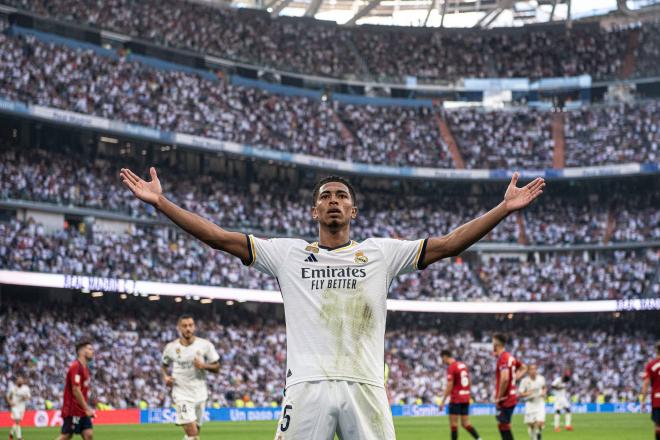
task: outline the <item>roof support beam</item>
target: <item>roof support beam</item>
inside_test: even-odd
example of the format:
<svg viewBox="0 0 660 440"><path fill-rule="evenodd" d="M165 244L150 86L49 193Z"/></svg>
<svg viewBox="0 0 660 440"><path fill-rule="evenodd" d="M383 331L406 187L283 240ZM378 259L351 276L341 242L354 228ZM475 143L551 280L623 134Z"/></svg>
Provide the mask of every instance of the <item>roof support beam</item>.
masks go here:
<svg viewBox="0 0 660 440"><path fill-rule="evenodd" d="M443 0L443 6L441 12L441 18L440 27L442 28L444 25L444 19L446 14L447 6L450 0Z"/></svg>
<svg viewBox="0 0 660 440"><path fill-rule="evenodd" d="M307 17L314 17L318 12L322 4L323 0L312 0L309 5L305 13L306 18Z"/></svg>
<svg viewBox="0 0 660 440"><path fill-rule="evenodd" d="M477 28L482 27L482 23L488 19L491 15L493 13L492 9L491 11L486 12L484 16L478 20L476 24L472 27L474 28Z"/></svg>
<svg viewBox="0 0 660 440"><path fill-rule="evenodd" d="M427 12L423 25L425 28L427 25L428 20L433 9L436 7L437 3L438 0L431 0L431 1L427 10Z"/></svg>
<svg viewBox="0 0 660 440"><path fill-rule="evenodd" d="M283 0L275 7L274 7L272 12L271 13L271 17L275 17L279 16L280 12L290 4L293 0Z"/></svg>
<svg viewBox="0 0 660 440"><path fill-rule="evenodd" d="M549 21L552 22L554 19L555 11L557 4L557 0L553 0L553 2L550 17Z"/></svg>
<svg viewBox="0 0 660 440"><path fill-rule="evenodd" d="M498 8L494 14L492 16L483 26L484 28L488 28L499 16L503 11L505 9L501 8Z"/></svg>
<svg viewBox="0 0 660 440"><path fill-rule="evenodd" d="M349 26L355 25L358 20L363 17L367 15L381 3L381 0L371 0L368 4L361 9L347 22L345 24Z"/></svg>

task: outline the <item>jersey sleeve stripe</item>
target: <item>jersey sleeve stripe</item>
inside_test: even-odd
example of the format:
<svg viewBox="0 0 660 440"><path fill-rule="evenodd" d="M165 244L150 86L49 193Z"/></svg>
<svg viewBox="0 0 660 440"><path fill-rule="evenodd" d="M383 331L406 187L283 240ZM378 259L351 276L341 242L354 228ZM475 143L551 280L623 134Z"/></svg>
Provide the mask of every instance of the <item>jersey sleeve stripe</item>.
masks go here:
<svg viewBox="0 0 660 440"><path fill-rule="evenodd" d="M254 240L253 235L244 234L246 235L246 236L248 252L248 258L247 262L243 262L245 266L253 266L256 260L256 250L254 244Z"/></svg>
<svg viewBox="0 0 660 440"><path fill-rule="evenodd" d="M414 261L414 265L415 269L420 270L426 269L426 265L423 265L428 238L426 238L420 243L418 251Z"/></svg>

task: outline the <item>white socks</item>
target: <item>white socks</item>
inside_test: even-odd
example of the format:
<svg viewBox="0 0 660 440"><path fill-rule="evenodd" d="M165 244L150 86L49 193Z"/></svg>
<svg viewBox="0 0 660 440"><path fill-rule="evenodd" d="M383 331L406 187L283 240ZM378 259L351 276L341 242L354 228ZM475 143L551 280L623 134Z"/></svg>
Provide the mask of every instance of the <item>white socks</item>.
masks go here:
<svg viewBox="0 0 660 440"><path fill-rule="evenodd" d="M572 414L570 413L566 413L565 418L565 422L566 426L572 426L571 422L571 418Z"/></svg>
<svg viewBox="0 0 660 440"><path fill-rule="evenodd" d="M560 427L560 414L555 414L554 419L554 425L555 429L556 429Z"/></svg>
<svg viewBox="0 0 660 440"><path fill-rule="evenodd" d="M198 436L190 436L184 435L183 440L198 440L201 438Z"/></svg>
<svg viewBox="0 0 660 440"><path fill-rule="evenodd" d="M528 426L528 432L530 439L531 440L537 440L536 434L537 430L537 428L536 427Z"/></svg>

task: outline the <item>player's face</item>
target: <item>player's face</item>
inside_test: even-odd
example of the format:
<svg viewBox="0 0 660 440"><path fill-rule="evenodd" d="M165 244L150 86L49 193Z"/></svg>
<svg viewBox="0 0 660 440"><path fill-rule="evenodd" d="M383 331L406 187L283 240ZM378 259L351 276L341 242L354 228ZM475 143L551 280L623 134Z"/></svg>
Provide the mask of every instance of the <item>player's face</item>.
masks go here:
<svg viewBox="0 0 660 440"><path fill-rule="evenodd" d="M449 357L445 356L442 356L442 360L443 364L444 364L448 365L449 363Z"/></svg>
<svg viewBox="0 0 660 440"><path fill-rule="evenodd" d="M93 345L89 344L81 348L81 353L86 360L89 361L93 359L94 354L94 350Z"/></svg>
<svg viewBox="0 0 660 440"><path fill-rule="evenodd" d="M194 336L195 328L195 324L193 319L183 319L178 323L178 328L181 335L185 339L190 339Z"/></svg>
<svg viewBox="0 0 660 440"><path fill-rule="evenodd" d="M492 342L493 344L493 352L496 356L497 355L499 354L502 347L499 341L493 338Z"/></svg>
<svg viewBox="0 0 660 440"><path fill-rule="evenodd" d="M18 377L16 381L16 385L20 387L26 383L24 378L20 377Z"/></svg>
<svg viewBox="0 0 660 440"><path fill-rule="evenodd" d="M339 182L330 182L323 185L319 190L319 194L316 201L316 205L312 209L312 215L314 220L318 220L320 224L332 228L339 228L349 223L352 219L356 218L357 210L353 205L349 190L347 186Z"/></svg>
<svg viewBox="0 0 660 440"><path fill-rule="evenodd" d="M528 371L529 376L533 379L536 377L537 373L537 369L536 365L530 365Z"/></svg>

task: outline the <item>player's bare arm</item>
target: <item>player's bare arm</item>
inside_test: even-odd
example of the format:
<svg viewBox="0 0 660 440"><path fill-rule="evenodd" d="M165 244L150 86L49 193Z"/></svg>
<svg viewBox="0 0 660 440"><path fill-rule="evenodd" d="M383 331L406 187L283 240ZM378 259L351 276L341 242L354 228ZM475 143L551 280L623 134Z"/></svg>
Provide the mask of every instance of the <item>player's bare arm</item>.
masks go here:
<svg viewBox="0 0 660 440"><path fill-rule="evenodd" d="M645 412L646 408L646 400L649 388L650 383L650 379L646 376L643 381L640 399L640 408L641 412Z"/></svg>
<svg viewBox="0 0 660 440"><path fill-rule="evenodd" d="M246 238L244 234L225 230L208 220L198 215L181 208L169 200L163 195L161 185L155 168L151 166L150 171L151 181L147 182L139 177L129 169L121 168L120 175L121 180L135 196L141 200L152 205L185 231L192 235L212 248L226 252L239 258L245 263L249 263L249 252Z"/></svg>
<svg viewBox="0 0 660 440"><path fill-rule="evenodd" d="M174 382L174 378L170 375L168 370L165 365L161 365L161 372L163 380L166 386L170 387L173 386Z"/></svg>
<svg viewBox="0 0 660 440"><path fill-rule="evenodd" d="M454 385L454 381L453 377L449 377L451 378L448 378L447 383L441 402L440 407L440 411L444 410L445 403L447 399L451 394Z"/></svg>
<svg viewBox="0 0 660 440"><path fill-rule="evenodd" d="M499 406L501 401L505 400L507 397L506 392L509 379L509 370L501 370L499 374L500 374L500 385L497 391L496 401L496 405Z"/></svg>
<svg viewBox="0 0 660 440"><path fill-rule="evenodd" d="M214 373L218 373L220 369L220 365L218 361L210 363L206 363L201 359L197 356L194 360L194 366L198 369L205 370Z"/></svg>
<svg viewBox="0 0 660 440"><path fill-rule="evenodd" d="M528 367L527 365L523 363L516 371L515 377L516 381L518 381L527 373Z"/></svg>
<svg viewBox="0 0 660 440"><path fill-rule="evenodd" d="M95 413L93 409L89 407L82 393L81 389L79 385L73 385L73 394L76 400L85 413L86 416L90 417L94 417Z"/></svg>
<svg viewBox="0 0 660 440"><path fill-rule="evenodd" d="M523 187L516 187L520 175L516 171L513 175L502 202L483 215L459 227L445 236L433 237L428 240L423 265L424 267L441 259L459 255L465 250L481 239L510 214L527 206L541 195L545 186L544 178L537 178Z"/></svg>

